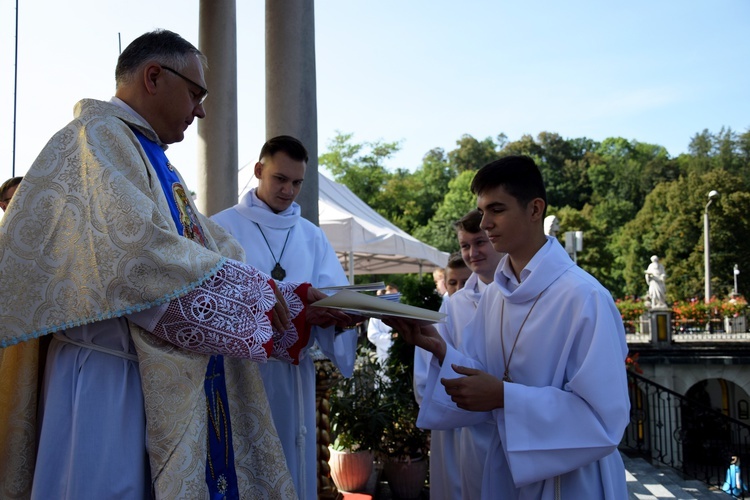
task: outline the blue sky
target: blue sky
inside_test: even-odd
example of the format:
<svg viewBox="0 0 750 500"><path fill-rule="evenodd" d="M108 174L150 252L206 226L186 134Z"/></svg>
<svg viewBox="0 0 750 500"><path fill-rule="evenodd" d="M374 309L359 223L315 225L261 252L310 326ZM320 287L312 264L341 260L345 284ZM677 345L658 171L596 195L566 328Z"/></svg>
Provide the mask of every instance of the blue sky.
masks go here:
<svg viewBox="0 0 750 500"><path fill-rule="evenodd" d="M402 140L402 148L388 166L415 169L427 151L438 146L450 151L463 133L482 139L505 133L511 141L547 130L568 138L585 136L597 140L616 136L665 146L673 157L686 151L691 137L706 128L715 133L724 125L742 133L750 128L750 67L747 54L750 47L750 1L633 0L629 2L567 1L318 0L315 6L319 152L338 131L353 133L355 141ZM143 32L160 27L171 29L198 45L198 0L130 0L126 2L71 0L64 2L20 0L16 159L16 175L23 174L51 135L71 119L73 104L83 97L107 99L113 94L119 32L123 47ZM254 161L264 138L264 1L238 1L239 166ZM0 181L11 176L13 125L13 85L15 0L0 0L0 157ZM191 186L195 185L195 125L182 143L173 145L167 153Z"/></svg>

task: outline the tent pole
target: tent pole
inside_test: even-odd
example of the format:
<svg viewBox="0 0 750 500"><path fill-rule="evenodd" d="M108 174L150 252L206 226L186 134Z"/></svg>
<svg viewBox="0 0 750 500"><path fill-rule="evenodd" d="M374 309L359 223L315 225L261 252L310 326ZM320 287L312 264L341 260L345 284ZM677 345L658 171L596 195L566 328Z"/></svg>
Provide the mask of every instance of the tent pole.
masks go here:
<svg viewBox="0 0 750 500"><path fill-rule="evenodd" d="M349 260L349 275L350 285L354 285L354 262L353 251L349 251L351 252L348 252Z"/></svg>

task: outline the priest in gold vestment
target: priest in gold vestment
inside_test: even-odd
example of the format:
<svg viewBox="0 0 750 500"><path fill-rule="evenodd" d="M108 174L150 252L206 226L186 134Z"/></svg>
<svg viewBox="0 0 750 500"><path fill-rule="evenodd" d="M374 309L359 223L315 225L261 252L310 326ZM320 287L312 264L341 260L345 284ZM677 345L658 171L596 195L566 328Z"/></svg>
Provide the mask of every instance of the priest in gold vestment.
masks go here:
<svg viewBox="0 0 750 500"><path fill-rule="evenodd" d="M279 284L245 263L242 249L226 232L197 212L179 175L164 154L168 144L179 142L194 119L205 117L204 55L177 34L162 29L140 36L119 56L116 72L116 95L108 102L84 99L75 106L74 120L52 137L29 170L0 223L0 477L0 497L50 499L117 498L296 498L255 362L274 356L293 363L308 339L310 324L347 323L346 315L306 305L323 295L306 284Z"/></svg>

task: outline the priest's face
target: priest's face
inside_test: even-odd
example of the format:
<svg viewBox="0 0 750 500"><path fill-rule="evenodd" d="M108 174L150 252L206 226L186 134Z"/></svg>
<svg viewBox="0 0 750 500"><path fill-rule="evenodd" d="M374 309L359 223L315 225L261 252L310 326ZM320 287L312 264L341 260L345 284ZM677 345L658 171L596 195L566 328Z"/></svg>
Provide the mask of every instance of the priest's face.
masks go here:
<svg viewBox="0 0 750 500"><path fill-rule="evenodd" d="M484 231L474 233L458 230L457 235L462 257L464 261L470 269L478 275L483 282L487 283L493 280L494 273L501 258L501 255L493 247L487 235Z"/></svg>
<svg viewBox="0 0 750 500"><path fill-rule="evenodd" d="M459 268L447 268L446 271L445 285L449 296L451 296L457 291L464 287L472 272L468 267L463 267Z"/></svg>
<svg viewBox="0 0 750 500"><path fill-rule="evenodd" d="M255 176L260 180L256 192L258 198L264 202L276 213L286 210L295 200L301 190L306 168L306 162L292 159L282 150L270 157L265 157L255 165Z"/></svg>
<svg viewBox="0 0 750 500"><path fill-rule="evenodd" d="M158 109L148 121L153 127L162 142L169 144L182 141L186 130L193 122L195 118L205 118L205 112L202 101L207 93L202 64L197 56L190 56L188 65L184 68L176 69L162 65L158 78L163 84L157 87L165 89L156 105Z"/></svg>

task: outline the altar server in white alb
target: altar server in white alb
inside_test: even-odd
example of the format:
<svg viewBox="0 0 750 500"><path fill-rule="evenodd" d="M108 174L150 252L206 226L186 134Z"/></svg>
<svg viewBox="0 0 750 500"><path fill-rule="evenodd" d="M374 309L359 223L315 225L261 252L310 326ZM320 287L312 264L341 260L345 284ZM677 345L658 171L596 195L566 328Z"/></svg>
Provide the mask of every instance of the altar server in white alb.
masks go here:
<svg viewBox="0 0 750 500"><path fill-rule="evenodd" d="M481 498L481 482L484 462L494 429L494 423L489 419L481 423L466 427L432 432L430 456L430 481L432 486L439 485L436 489L431 487L430 495L432 500L460 498L466 500ZM452 293L441 309L447 316L445 322L436 325L441 337L454 348L460 347L463 329L473 318L482 295L494 279L494 275L503 254L496 251L480 226L482 215L478 210L472 210L453 224L461 252L460 257L471 272L463 287ZM416 347L414 378L418 401L422 400L433 356L430 352ZM446 283L449 290L453 272L450 261L446 272Z"/></svg>
<svg viewBox="0 0 750 500"><path fill-rule="evenodd" d="M507 253L500 262L492 284L484 292L473 320L464 328L460 350L453 347L441 338L434 327L394 317L387 321L409 341L435 354L417 424L422 428L443 429L474 425L492 419L494 428L483 470L481 498L486 499L599 499L618 500L627 498L624 467L617 448L629 418L629 403L624 362L627 352L623 324L610 294L594 278L575 265L555 238L545 236L543 226L547 198L541 174L531 157L510 155L480 168L471 185L477 197L477 207L483 215L481 226L497 251Z"/></svg>
<svg viewBox="0 0 750 500"><path fill-rule="evenodd" d="M300 141L290 136L279 136L266 141L253 170L259 185L245 194L237 205L211 217L240 242L245 250L247 262L268 273L277 281L304 281L319 287L346 285L348 281L334 251L322 230L302 217L300 207L295 201L303 184L308 156L306 149ZM317 499L317 477L315 403L315 373L313 360L305 354L316 341L325 355L334 362L344 376L351 377L355 356L357 337L355 328L341 331L332 327L313 327L309 342L300 355L299 365L271 362L260 367L264 384L272 410L273 419L282 443L287 462L300 499Z"/></svg>
<svg viewBox="0 0 750 500"><path fill-rule="evenodd" d="M459 441L461 429L435 430L431 431L430 436L429 468L430 484L430 500L448 500L461 498L460 476L457 472L460 466L459 453ZM451 255L443 273L446 292L439 311L446 314L445 321L435 324L442 337L446 338L445 332L448 323L453 320L447 315L448 303L463 287L472 274L460 254L456 253ZM429 370L429 365L433 354L416 346L414 353L414 369L413 382L415 398L418 404L421 404Z"/></svg>

